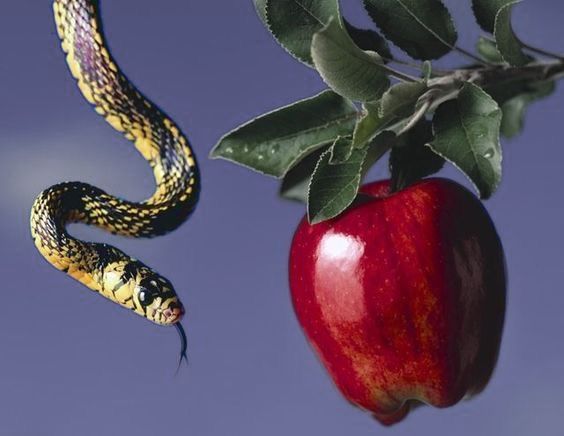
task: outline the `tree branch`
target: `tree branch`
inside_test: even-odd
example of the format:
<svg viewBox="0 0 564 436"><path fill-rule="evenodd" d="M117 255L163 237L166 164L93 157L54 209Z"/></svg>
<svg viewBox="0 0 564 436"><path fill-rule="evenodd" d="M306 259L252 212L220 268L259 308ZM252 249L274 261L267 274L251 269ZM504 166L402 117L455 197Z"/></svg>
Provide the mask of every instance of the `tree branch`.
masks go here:
<svg viewBox="0 0 564 436"><path fill-rule="evenodd" d="M544 81L549 80L557 80L564 77L564 60L553 62L537 62L521 67L503 67L479 69L473 71L473 76L469 80L480 86L485 86L496 83L496 84L518 80Z"/></svg>
<svg viewBox="0 0 564 436"><path fill-rule="evenodd" d="M557 80L564 77L564 60L556 62L538 62L521 67L501 66L489 66L480 68L455 70L451 74L431 79L428 83L429 89L419 100L422 104L396 136L402 135L415 126L427 113L436 110L442 103L456 98L465 82L470 82L484 88L491 86L522 80L529 80L533 82L552 80Z"/></svg>

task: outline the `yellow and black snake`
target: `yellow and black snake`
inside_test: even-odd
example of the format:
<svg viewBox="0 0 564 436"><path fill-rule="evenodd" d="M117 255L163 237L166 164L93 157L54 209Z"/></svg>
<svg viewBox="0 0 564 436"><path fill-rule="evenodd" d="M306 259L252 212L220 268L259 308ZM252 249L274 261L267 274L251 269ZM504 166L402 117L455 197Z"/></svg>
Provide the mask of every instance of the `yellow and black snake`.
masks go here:
<svg viewBox="0 0 564 436"><path fill-rule="evenodd" d="M72 237L65 228L68 223L79 222L97 226L115 234L132 237L153 237L176 229L194 210L199 196L200 180L197 164L187 139L173 121L154 104L141 94L120 70L111 55L104 38L98 0L54 0L54 13L58 32L69 67L83 95L107 121L115 129L123 133L151 165L156 183L156 190L150 198L140 203L131 202L117 198L96 187L80 182L67 182L56 185L42 192L35 201L31 214L31 232L36 247L49 263L105 297L160 325L175 325L182 339L181 358L185 357L186 337L179 321L184 313L183 306L170 282L150 268L110 245L82 241Z"/></svg>

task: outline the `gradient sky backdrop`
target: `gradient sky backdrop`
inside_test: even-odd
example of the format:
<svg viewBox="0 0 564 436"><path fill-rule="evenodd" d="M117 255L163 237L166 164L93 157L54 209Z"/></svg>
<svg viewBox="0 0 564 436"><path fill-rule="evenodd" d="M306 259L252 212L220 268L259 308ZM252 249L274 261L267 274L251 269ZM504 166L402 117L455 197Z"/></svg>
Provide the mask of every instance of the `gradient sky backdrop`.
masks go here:
<svg viewBox="0 0 564 436"><path fill-rule="evenodd" d="M403 424L385 430L365 414L348 405L336 391L303 338L290 305L286 274L287 254L292 234L304 208L276 199L277 183L225 162L207 160L208 151L222 134L259 113L317 93L324 87L316 74L290 58L263 29L249 0L211 2L203 0L102 0L106 31L115 57L132 80L181 125L195 146L203 171L203 195L195 217L174 234L152 240L121 240L81 226L73 229L76 235L113 243L149 264L173 281L189 311L186 320L191 364L174 377L179 342L174 329L159 328L92 293L48 265L36 251L29 236L28 217L33 198L43 189L62 180L82 180L129 199L143 199L153 188L149 167L132 147L98 117L80 95L66 67L55 32L50 0L3 0L0 18L0 175L0 265L2 314L0 321L0 435L146 435L165 434L206 436L369 435L561 435L564 381L563 306L564 213L562 184L564 93L561 88L550 99L531 107L523 136L505 144L505 175L501 189L488 205L505 245L510 279L508 316L499 365L492 383L481 397L444 411L420 407ZM530 44L564 52L564 2L557 0L527 1L516 10L516 29ZM451 0L447 2L458 23L461 45L470 49L478 34L468 1ZM345 15L358 25L370 23L357 0L343 0ZM444 173L468 184L451 169ZM374 177L386 174L382 167Z"/></svg>

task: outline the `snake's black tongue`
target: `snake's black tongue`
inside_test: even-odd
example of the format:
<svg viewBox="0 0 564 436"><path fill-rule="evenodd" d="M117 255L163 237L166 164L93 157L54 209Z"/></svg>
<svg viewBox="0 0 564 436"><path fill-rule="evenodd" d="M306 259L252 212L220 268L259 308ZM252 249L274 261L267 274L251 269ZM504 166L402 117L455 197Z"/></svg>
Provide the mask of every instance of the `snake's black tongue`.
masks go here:
<svg viewBox="0 0 564 436"><path fill-rule="evenodd" d="M187 340L185 332L183 327L181 323L179 322L178 322L173 325L175 326L180 338L181 342L181 349L179 361L177 371L178 372L181 366L183 359L188 365L187 350Z"/></svg>

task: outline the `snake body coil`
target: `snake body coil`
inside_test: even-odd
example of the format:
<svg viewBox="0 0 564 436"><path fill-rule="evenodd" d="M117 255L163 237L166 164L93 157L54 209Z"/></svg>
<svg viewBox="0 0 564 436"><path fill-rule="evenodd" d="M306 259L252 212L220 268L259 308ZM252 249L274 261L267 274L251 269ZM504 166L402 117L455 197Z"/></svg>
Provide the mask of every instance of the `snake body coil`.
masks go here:
<svg viewBox="0 0 564 436"><path fill-rule="evenodd" d="M199 173L195 158L187 139L173 121L139 92L120 70L110 54L103 35L98 0L54 0L54 11L57 28L70 69L83 95L107 121L113 127L134 143L137 149L152 167L156 183L156 190L150 198L140 203L126 201L115 197L93 186L79 182L67 182L52 187L42 192L35 201L31 215L31 231L35 245L48 262L105 297L160 325L175 325L185 338L179 321L185 311L170 282L150 268L110 245L82 241L72 237L65 229L67 223L79 222L97 226L115 234L132 237L150 237L164 234L177 228L192 212L198 200L200 185Z"/></svg>

